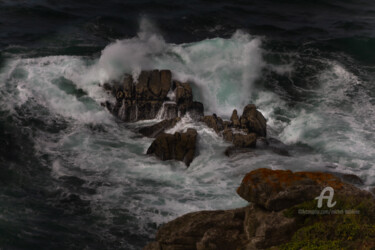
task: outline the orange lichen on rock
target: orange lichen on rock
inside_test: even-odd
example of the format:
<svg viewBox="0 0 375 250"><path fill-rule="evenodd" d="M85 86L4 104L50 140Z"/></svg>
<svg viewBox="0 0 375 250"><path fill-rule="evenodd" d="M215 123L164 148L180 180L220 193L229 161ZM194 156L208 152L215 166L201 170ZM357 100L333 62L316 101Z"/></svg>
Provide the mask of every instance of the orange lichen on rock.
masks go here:
<svg viewBox="0 0 375 250"><path fill-rule="evenodd" d="M325 187L330 186L336 191L343 194L346 193L351 192L352 186L346 183L344 183L337 177L329 173L317 172L293 172L289 170L274 170L262 168L250 172L244 177L240 186L238 187L237 192L243 199L261 206L269 210L278 211L304 201L311 200L318 196Z"/></svg>
<svg viewBox="0 0 375 250"><path fill-rule="evenodd" d="M343 185L340 179L333 175L328 173L316 172L293 172L289 170L273 170L264 168L260 168L249 173L243 178L242 182L253 186L256 188L258 184L267 184L271 187L276 191L282 190L284 188L300 183L304 181L312 181L319 185L324 186L324 185L333 187L335 189L341 189Z"/></svg>
<svg viewBox="0 0 375 250"><path fill-rule="evenodd" d="M322 186L330 186L336 190L338 190L342 189L343 185L343 182L337 177L329 173L317 172L296 172L295 175L304 178L308 178L315 181Z"/></svg>

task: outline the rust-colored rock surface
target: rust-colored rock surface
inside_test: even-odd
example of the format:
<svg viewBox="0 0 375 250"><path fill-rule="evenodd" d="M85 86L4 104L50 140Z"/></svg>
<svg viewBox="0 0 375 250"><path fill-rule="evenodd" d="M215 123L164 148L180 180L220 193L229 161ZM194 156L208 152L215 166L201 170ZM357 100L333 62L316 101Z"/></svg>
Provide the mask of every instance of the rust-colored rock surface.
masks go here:
<svg viewBox="0 0 375 250"><path fill-rule="evenodd" d="M337 177L329 173L315 172L293 172L289 170L274 170L262 168L250 172L244 177L240 186L237 190L237 193L244 199L263 207L268 210L279 211L305 201L311 200L318 196L324 187L331 186L335 191L335 193L343 195L358 195L363 194L358 189L351 185L343 182Z"/></svg>

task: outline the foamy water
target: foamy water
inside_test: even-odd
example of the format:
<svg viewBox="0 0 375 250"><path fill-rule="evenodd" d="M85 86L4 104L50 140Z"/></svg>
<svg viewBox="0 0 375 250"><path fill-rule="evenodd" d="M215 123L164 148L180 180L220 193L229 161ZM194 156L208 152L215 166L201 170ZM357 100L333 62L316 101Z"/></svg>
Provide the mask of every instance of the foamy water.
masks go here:
<svg viewBox="0 0 375 250"><path fill-rule="evenodd" d="M319 59L324 68L314 70L305 87L295 86L301 95L310 96L305 100L294 101L290 93L282 89L270 88L264 75L269 74L292 79L298 70L298 57L291 56L284 63L276 63L264 57L273 53L262 46L268 39L250 35L240 30L227 39L221 38L207 39L196 43L168 44L148 21L143 20L138 36L109 44L102 52L99 58L72 56L55 56L8 60L0 76L2 98L0 104L8 111L15 114L21 112L27 118L37 117L47 124L66 124L66 128L54 132L36 128L34 132L34 147L37 157L50 156L49 172L55 183L49 188L78 196L80 200L88 202L92 216L99 219L92 224L88 223L93 231L109 241L120 242L119 246L127 249L138 248L140 239L150 239L159 225L188 212L203 210L236 208L247 204L234 193L245 173L260 167L297 170L327 170L326 166L334 167L337 171L356 174L363 178L368 186L374 185L375 140L374 135L374 104L366 91L366 82L362 82L355 74L335 60ZM125 124L116 120L100 103L109 98L98 84L118 78L126 72L137 76L142 69L171 69L174 78L183 81L191 81L195 99L204 103L206 114L215 113L228 119L234 107L241 113L244 106L249 103L255 103L268 120L269 135L279 139L289 146L291 157L281 156L268 151L258 150L228 158L223 153L228 144L202 123L194 122L188 116L167 132L173 133L192 127L198 131L198 155L188 169L180 162L170 161L164 162L145 154L152 141L133 132L133 128L156 121L141 121L134 124ZM68 177L79 179L77 186L67 187L61 183ZM124 230L123 234L116 236L113 231Z"/></svg>

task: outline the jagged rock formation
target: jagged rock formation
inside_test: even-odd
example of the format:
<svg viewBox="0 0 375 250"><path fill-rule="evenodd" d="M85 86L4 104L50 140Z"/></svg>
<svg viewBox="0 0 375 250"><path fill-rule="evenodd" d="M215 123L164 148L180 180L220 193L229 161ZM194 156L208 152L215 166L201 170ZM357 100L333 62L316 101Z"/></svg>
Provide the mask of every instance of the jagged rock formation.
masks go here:
<svg viewBox="0 0 375 250"><path fill-rule="evenodd" d="M238 117L237 110L233 110L232 117L231 115L230 121L225 121L221 118L214 114L210 116L205 116L201 119L208 127L212 128L215 132L223 137L225 141L233 143L234 147L229 147L225 152L226 155L229 156L235 153L240 152L248 152L248 150L244 150L241 148L255 148L257 143L256 143L258 138L265 138L267 134L266 120L262 114L257 110L255 105L249 104L244 108L243 113L240 118Z"/></svg>
<svg viewBox="0 0 375 250"><path fill-rule="evenodd" d="M103 85L104 90L113 95L116 99L115 103L107 102L103 104L109 111L122 120L126 122L133 122L141 120L146 120L158 118L164 120L156 124L140 128L138 132L148 137L156 138L149 148L146 154L154 154L162 160L169 160L173 159L183 161L189 166L195 155L197 132L190 129L185 133L165 134L165 131L175 126L187 112L192 118L199 120L204 115L204 108L202 103L193 101L193 96L192 89L189 83L183 83L178 81L172 80L172 73L168 70L154 70L152 71L142 71L137 79L133 79L132 75L126 74L120 82L115 82L111 84L107 83Z"/></svg>
<svg viewBox="0 0 375 250"><path fill-rule="evenodd" d="M104 90L113 95L116 99L116 103L111 103L107 101L104 105L117 117L126 122L134 122L140 120L145 120L158 118L163 120L156 124L140 128L138 132L147 137L157 138L161 136L166 139L165 131L175 126L182 116L188 112L193 119L202 121L209 127L213 129L227 141L232 142L234 146L227 149L225 154L229 156L235 153L244 152L249 148L255 148L257 144L257 140L265 139L267 134L266 127L266 120L253 104L250 104L245 107L241 116L239 117L236 110L233 111L230 121L225 121L214 114L211 116L203 116L204 110L203 104L199 102L193 101L193 94L192 89L189 83L183 83L172 79L172 73L168 70L155 70L151 71L142 71L137 79L133 79L132 75L126 74L121 81L110 84L106 82L103 86ZM155 153L159 158L166 159L179 159L182 157L176 157L171 153L166 154L164 149L164 153ZM152 146L159 145L155 140ZM164 157L167 155L172 155L169 157ZM155 152L159 152L155 148Z"/></svg>
<svg viewBox="0 0 375 250"><path fill-rule="evenodd" d="M156 235L155 241L146 245L145 250L194 249L201 250L242 249L265 249L278 246L272 249L303 249L313 246L319 246L323 249L369 249L375 246L373 239L375 231L370 228L375 228L375 200L371 194L341 181L338 177L328 173L310 172L294 172L279 170L259 169L250 172L246 175L237 191L240 196L253 203L245 207L231 210L203 211L186 214L160 227ZM338 203L332 212L321 216L302 214L301 210L306 209L317 210L317 201L313 198L318 196L327 184L335 190L334 200ZM349 215L337 214L337 211L352 211L347 209L358 209L362 215ZM322 211L327 211L328 207L322 207Z"/></svg>
<svg viewBox="0 0 375 250"><path fill-rule="evenodd" d="M179 161L183 161L188 167L195 157L196 150L197 132L195 129L187 129L187 132L183 133L177 132L173 135L164 133L158 135L147 151L147 154L154 154L163 161L168 160L174 159Z"/></svg>
<svg viewBox="0 0 375 250"><path fill-rule="evenodd" d="M172 75L170 70L155 70L151 71L141 71L138 79L134 79L131 75L126 74L120 82L115 82L112 84L104 83L103 88L117 98L115 105L107 101L104 105L116 116L126 122L133 122L141 120L155 119L159 113L162 118L169 119L183 116L187 112L191 112L194 117L199 117L203 116L203 104L193 101L193 96L191 87L189 83L181 83L177 81L172 81Z"/></svg>

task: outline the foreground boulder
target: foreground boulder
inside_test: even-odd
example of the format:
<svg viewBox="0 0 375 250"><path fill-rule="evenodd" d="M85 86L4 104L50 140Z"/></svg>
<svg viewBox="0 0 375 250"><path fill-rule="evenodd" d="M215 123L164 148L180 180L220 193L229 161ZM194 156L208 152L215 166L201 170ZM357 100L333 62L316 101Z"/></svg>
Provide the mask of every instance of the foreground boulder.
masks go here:
<svg viewBox="0 0 375 250"><path fill-rule="evenodd" d="M375 246L374 238L375 233L375 200L371 194L341 181L340 178L328 173L314 172L294 172L281 170L257 169L246 175L237 191L239 195L252 203L246 207L232 210L204 211L186 214L160 227L156 235L156 240L146 246L144 250L177 249L217 250L226 249L267 249L273 247L272 249L309 249L314 246L323 249L370 249ZM323 207L318 209L315 197L319 196L323 189L328 186L335 190L333 199L336 203L334 208ZM321 215L308 213L309 211L316 212Z"/></svg>
<svg viewBox="0 0 375 250"><path fill-rule="evenodd" d="M261 206L268 210L278 211L306 201L311 200L318 196L324 187L330 186L334 189L336 193L344 196L349 195L368 195L368 192L362 192L352 185L342 182L340 178L329 173L315 172L298 172L294 173L288 170L273 170L262 168L253 171L249 173L244 177L240 186L237 190L237 192L243 199Z"/></svg>
<svg viewBox="0 0 375 250"><path fill-rule="evenodd" d="M195 129L187 129L187 132L183 133L177 132L174 134L169 134L163 133L157 136L156 138L148 149L146 154L154 154L163 161L175 159L176 160L183 161L188 167L193 160L196 152L197 132Z"/></svg>
<svg viewBox="0 0 375 250"><path fill-rule="evenodd" d="M215 249L219 250L230 249L262 249L283 243L291 238L291 234L296 230L296 220L292 218L287 218L281 213L269 213L251 204L250 206L238 209L229 210L205 211L190 213L180 217L166 224L159 229L156 236L156 241L147 245L143 250L158 250L162 249L171 250L189 250L193 249L202 250Z"/></svg>
<svg viewBox="0 0 375 250"><path fill-rule="evenodd" d="M132 75L126 74L120 82L115 82L111 84L106 83L102 86L106 91L112 94L116 99L116 103L106 102L104 105L117 117L126 122L133 122L143 120L155 119L159 115L164 119L172 119L185 114L191 111L195 117L199 117L203 116L203 104L193 101L193 96L191 87L189 83L181 83L177 81L172 81L172 73L168 70L154 70L152 71L142 71L137 79L133 79Z"/></svg>

